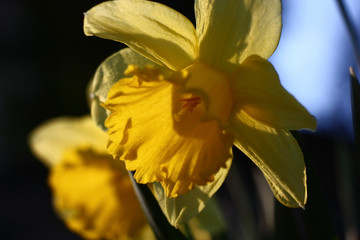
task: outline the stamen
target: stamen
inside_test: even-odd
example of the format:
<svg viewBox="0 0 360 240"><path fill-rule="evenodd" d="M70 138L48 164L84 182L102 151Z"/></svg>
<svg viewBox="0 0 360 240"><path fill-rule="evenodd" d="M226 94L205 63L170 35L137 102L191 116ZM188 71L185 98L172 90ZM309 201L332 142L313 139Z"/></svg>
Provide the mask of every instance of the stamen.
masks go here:
<svg viewBox="0 0 360 240"><path fill-rule="evenodd" d="M181 110L186 109L188 109L191 114L193 110L201 101L202 100L198 97L191 97L189 98L183 98L179 100L182 102L184 102L182 106L181 105Z"/></svg>
<svg viewBox="0 0 360 240"><path fill-rule="evenodd" d="M201 103L201 98L199 97L187 97L179 99L180 102L184 102L183 103L181 107L179 112L175 114L174 115L175 120L179 122L184 115L188 112L190 112L190 114L192 114L194 109L197 105Z"/></svg>

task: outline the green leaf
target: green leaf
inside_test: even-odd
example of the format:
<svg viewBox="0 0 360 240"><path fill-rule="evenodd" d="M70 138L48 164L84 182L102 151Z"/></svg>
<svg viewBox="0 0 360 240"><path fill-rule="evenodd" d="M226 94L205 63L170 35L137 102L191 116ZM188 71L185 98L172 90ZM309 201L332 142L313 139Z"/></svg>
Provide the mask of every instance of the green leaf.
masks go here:
<svg viewBox="0 0 360 240"><path fill-rule="evenodd" d="M216 172L214 181L204 186L196 186L194 189L187 193L179 196L175 198L170 198L166 196L161 184L156 182L152 184L153 189L153 193L158 201L161 208L171 225L177 227L177 226L186 222L193 217L199 213L204 209L206 203L220 187L224 181L227 175L231 165L233 159L229 159L226 163L226 168L221 168L217 174Z"/></svg>

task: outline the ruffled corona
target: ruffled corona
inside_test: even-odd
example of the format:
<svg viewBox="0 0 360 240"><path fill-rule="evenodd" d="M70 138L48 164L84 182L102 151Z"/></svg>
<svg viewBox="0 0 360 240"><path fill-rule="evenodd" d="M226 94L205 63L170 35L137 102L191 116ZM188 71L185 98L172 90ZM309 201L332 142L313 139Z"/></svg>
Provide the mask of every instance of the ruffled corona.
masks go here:
<svg viewBox="0 0 360 240"><path fill-rule="evenodd" d="M204 78L194 81L190 80L200 74L195 71L197 65L181 73L166 77L156 68L146 67L142 69L130 66L126 72L132 77L122 79L111 88L108 94L108 99L104 105L112 113L106 121L110 138L108 150L117 159L125 160L127 169L136 172L135 177L138 182L145 183L157 181L161 182L168 196L175 197L194 188L195 184L204 185L213 180L213 176L221 167L225 167L225 163L231 156L232 137L223 132L218 123L223 120L223 114L211 105L214 100L213 95L227 100L228 92L214 94L214 88L224 79L208 79L209 75L204 74ZM200 81L207 81L209 85L214 84L208 91L198 88ZM207 118L207 114L212 116Z"/></svg>
<svg viewBox="0 0 360 240"><path fill-rule="evenodd" d="M145 223L145 219L132 187L130 179L121 161L114 161L108 154L98 153L87 147L70 149L64 153L61 162L54 167L50 177L50 184L53 190L55 207L60 216L65 222L69 228L78 233L86 239L100 239L123 240L132 238L136 236Z"/></svg>

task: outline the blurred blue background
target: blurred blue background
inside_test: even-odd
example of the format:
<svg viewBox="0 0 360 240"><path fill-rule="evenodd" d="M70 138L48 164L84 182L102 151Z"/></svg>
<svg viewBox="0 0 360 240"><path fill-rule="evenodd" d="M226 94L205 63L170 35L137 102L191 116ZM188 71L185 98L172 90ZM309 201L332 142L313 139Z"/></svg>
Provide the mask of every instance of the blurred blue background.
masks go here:
<svg viewBox="0 0 360 240"><path fill-rule="evenodd" d="M85 91L88 82L99 63L112 53L123 47L121 44L93 37L85 37L82 30L83 13L101 1L80 0L74 1L66 0L62 1L44 0L29 1L23 0L1 0L0 5L0 193L0 204L2 215L0 219L0 239L14 239L18 240L29 239L78 239L78 237L67 230L54 213L51 204L51 194L46 182L48 170L31 155L26 139L30 131L47 119L63 115L80 116L88 113ZM325 145L332 141L343 140L348 143L352 138L350 95L348 70L355 62L350 41L335 0L283 0L283 32L278 49L269 60L275 65L283 84L318 120L318 130L312 143ZM174 8L193 20L193 1L178 1L162 0L165 4ZM360 1L356 0L345 0L360 33ZM322 161L318 160L317 164L321 165ZM318 137L323 141L318 143Z"/></svg>
<svg viewBox="0 0 360 240"><path fill-rule="evenodd" d="M350 38L335 0L326 1L300 0L285 1L283 3L283 33L278 48L270 60L275 66L286 89L294 95L318 120L318 132L322 134L328 134L332 136L352 137L352 128L349 81L349 67L353 65L356 70L355 60ZM358 32L360 32L360 1L354 0L345 1Z"/></svg>

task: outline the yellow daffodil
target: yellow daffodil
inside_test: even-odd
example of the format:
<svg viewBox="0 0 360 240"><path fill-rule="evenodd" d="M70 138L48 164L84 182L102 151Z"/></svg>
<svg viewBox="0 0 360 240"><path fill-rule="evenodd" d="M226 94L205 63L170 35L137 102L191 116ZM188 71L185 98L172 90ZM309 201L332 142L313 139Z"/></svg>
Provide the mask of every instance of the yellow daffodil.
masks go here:
<svg viewBox="0 0 360 240"><path fill-rule="evenodd" d="M151 231L147 224L137 199L123 162L115 161L106 151L107 135L97 127L90 117L79 118L59 118L49 121L32 132L30 139L30 144L35 154L51 169L49 181L54 197L54 205L57 212L69 228L86 239L107 239L111 240L136 239L154 239Z"/></svg>
<svg viewBox="0 0 360 240"><path fill-rule="evenodd" d="M302 152L289 130L316 128L316 121L300 103L282 87L275 69L267 60L278 46L281 30L281 0L195 0L196 30L190 21L178 12L159 3L141 0L119 0L101 3L85 13L84 30L86 35L93 35L125 43L131 49L125 49L107 59L97 71L92 88L94 116L109 114L105 123L109 137L108 151L116 158L125 161L127 170L136 171L135 178L140 183L160 182L166 197L180 197L199 188L210 197L223 182L231 163L232 155L231 149L233 144L246 154L262 171L277 199L286 206L293 207L304 206L307 198L306 173ZM98 109L97 105L102 102L108 113Z"/></svg>

